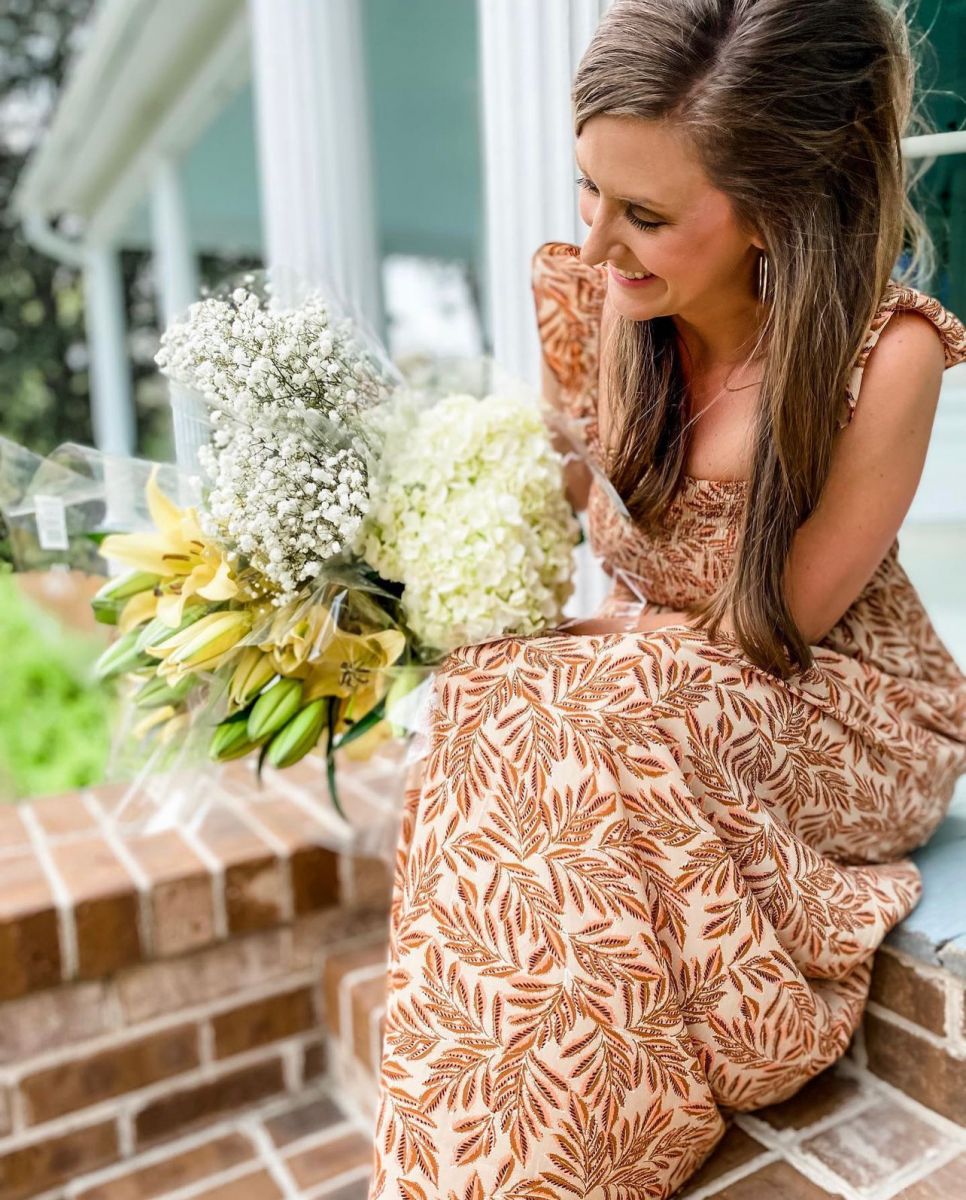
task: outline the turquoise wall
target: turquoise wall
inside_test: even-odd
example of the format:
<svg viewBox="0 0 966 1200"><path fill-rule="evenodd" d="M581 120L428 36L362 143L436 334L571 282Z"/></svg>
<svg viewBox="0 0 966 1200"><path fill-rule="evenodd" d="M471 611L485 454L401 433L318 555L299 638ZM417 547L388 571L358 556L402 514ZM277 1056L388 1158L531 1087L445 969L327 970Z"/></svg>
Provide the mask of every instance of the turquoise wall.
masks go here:
<svg viewBox="0 0 966 1200"><path fill-rule="evenodd" d="M184 161L186 199L193 229L197 230L202 246L213 240L220 248L239 254L262 252L261 211L252 86L247 84L237 92L224 109L210 124Z"/></svg>
<svg viewBox="0 0 966 1200"><path fill-rule="evenodd" d="M364 39L374 147L378 225L382 254L399 253L464 260L468 265L475 294L480 296L484 265L483 180L476 0L363 0Z"/></svg>
<svg viewBox="0 0 966 1200"><path fill-rule="evenodd" d="M187 210L195 247L202 252L260 256L262 252L261 214L252 89L247 82L232 97L225 106L199 134L181 164ZM152 242L150 198L147 194L134 211L120 235L120 244L132 248L150 249Z"/></svg>
<svg viewBox="0 0 966 1200"><path fill-rule="evenodd" d="M483 191L476 0L362 0L365 67L372 125L378 237L382 254L401 253L466 261L475 295L481 296L484 260ZM246 84L200 135L184 162L186 198L196 245L207 252L261 253L261 223L252 88ZM133 216L122 240L129 245L150 246L150 219L146 203Z"/></svg>
<svg viewBox="0 0 966 1200"><path fill-rule="evenodd" d="M945 132L966 129L966 0L920 0L911 24L917 35L926 34L928 40L915 51L920 63L919 85L926 114L935 130ZM966 153L938 157L919 183L913 194L916 206L928 222L937 250L939 270L929 290L960 316L966 317Z"/></svg>

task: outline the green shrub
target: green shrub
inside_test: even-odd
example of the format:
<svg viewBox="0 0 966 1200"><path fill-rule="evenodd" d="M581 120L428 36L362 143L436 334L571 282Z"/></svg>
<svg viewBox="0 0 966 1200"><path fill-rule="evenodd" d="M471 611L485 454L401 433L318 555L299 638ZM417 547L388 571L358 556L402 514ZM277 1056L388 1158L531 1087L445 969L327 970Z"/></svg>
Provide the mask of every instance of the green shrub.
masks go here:
<svg viewBox="0 0 966 1200"><path fill-rule="evenodd" d="M21 598L12 575L0 573L0 646L3 650L0 696L0 798L9 799L71 790L98 782L103 776L110 740L110 730L116 709L112 690L92 679L91 666L102 646L94 639L62 629L56 619Z"/></svg>

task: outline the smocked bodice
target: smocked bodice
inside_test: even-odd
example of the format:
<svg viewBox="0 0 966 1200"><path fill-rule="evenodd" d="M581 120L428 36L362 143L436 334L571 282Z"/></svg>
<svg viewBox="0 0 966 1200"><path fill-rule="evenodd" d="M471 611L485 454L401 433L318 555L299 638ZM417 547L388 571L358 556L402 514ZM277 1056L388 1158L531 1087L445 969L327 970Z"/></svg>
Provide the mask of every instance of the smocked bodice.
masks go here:
<svg viewBox="0 0 966 1200"><path fill-rule="evenodd" d="M601 312L607 287L606 268L583 264L578 245L551 241L537 248L532 261L532 279L542 351L558 382L561 403L572 424L581 430L585 451L595 471L588 499L588 528L592 548L614 579L613 598L645 597L653 604L679 610L716 591L733 569L749 481L745 480L714 480L685 475L658 533L646 533L630 521L604 474L597 422L597 399ZM946 676L958 673L935 634L915 590L898 561L899 542L896 537L860 596L820 643L856 657L870 657L906 676L932 670ZM840 429L849 422L856 405L867 360L890 316L899 309L917 310L933 322L942 337L947 367L966 360L966 327L935 298L890 279L853 369L842 403Z"/></svg>

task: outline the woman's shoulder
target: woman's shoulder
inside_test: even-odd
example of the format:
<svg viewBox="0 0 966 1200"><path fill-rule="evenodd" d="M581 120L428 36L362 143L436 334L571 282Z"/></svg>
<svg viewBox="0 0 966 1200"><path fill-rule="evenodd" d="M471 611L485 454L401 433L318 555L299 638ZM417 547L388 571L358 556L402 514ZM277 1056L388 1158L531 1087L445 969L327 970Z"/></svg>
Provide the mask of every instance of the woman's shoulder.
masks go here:
<svg viewBox="0 0 966 1200"><path fill-rule="evenodd" d="M606 266L588 266L580 258L581 251L579 245L561 241L546 241L535 250L531 259L531 277L540 343L545 357L556 378L567 391L584 392L594 389L601 314L607 290Z"/></svg>
<svg viewBox="0 0 966 1200"><path fill-rule="evenodd" d="M531 257L531 283L535 291L541 291L558 300L570 300L573 307L594 307L602 302L607 289L606 266L585 264L581 258L581 248L575 243L552 240L539 245Z"/></svg>
<svg viewBox="0 0 966 1200"><path fill-rule="evenodd" d="M966 361L966 325L953 311L942 304L938 298L892 277L888 282L877 309L867 329L865 340L854 364L846 397L848 409L845 419L840 423L840 428L849 423L857 404L866 366L872 352L897 314L917 314L927 320L938 335L943 350L944 364L946 368Z"/></svg>
<svg viewBox="0 0 966 1200"><path fill-rule="evenodd" d="M860 360L864 364L886 325L896 313L907 312L916 313L926 318L938 332L943 348L947 368L966 360L966 325L952 310L946 307L934 296L896 279L890 279L870 328Z"/></svg>

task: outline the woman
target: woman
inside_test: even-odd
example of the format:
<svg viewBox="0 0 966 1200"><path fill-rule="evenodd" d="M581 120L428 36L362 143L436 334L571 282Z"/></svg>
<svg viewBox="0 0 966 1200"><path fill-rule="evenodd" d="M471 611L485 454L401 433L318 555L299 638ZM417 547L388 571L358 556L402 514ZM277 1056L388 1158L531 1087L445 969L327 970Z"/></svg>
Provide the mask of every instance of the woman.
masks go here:
<svg viewBox="0 0 966 1200"><path fill-rule="evenodd" d="M392 904L388 1006L371 1198L569 1197L620 1200L667 1197L695 1172L723 1135L729 1114L784 1100L843 1054L864 1013L874 949L922 895L918 870L904 855L930 838L966 765L966 679L935 632L897 558L897 534L920 477L944 368L966 359L966 328L933 298L890 275L905 244L920 261L926 236L907 199L898 137L909 128L913 67L903 14L881 0L616 0L580 63L573 90L582 218L590 228L583 247L549 241L533 254L533 282L549 398L582 424L596 474L571 467L571 495L588 506L593 545L616 578L611 597L598 617L533 638L512 638L457 650L438 673L425 758L409 780Z"/></svg>

